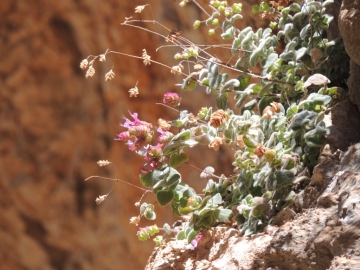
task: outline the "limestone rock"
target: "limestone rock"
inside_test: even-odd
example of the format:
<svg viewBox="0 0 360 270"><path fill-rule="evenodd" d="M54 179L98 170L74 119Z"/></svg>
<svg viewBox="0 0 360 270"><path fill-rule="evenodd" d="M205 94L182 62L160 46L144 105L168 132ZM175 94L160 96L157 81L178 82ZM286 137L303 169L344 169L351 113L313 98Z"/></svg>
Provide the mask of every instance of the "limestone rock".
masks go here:
<svg viewBox="0 0 360 270"><path fill-rule="evenodd" d="M325 154L321 162L316 167L312 179L317 178L304 191L302 199L297 202L304 202L312 190L316 190L318 196L312 196L312 203L301 204L297 214L278 227L268 226L265 233L260 233L249 238L241 237L235 229L216 228L214 238L203 247L192 250L183 242L171 241L164 245L155 249L148 262L146 269L155 269L159 270L170 269L240 269L248 270L271 269L319 270L328 269L357 269L360 262L360 212L359 208L360 202L360 144L356 144L341 156Z"/></svg>
<svg viewBox="0 0 360 270"><path fill-rule="evenodd" d="M350 68L350 76L348 80L349 93L349 97L352 103L356 104L360 111L360 98L359 89L360 83L359 79L360 69L360 58L359 54L360 46L360 3L357 1L348 0L344 0L342 3L340 13L338 20L339 30L344 42L345 48L351 59Z"/></svg>

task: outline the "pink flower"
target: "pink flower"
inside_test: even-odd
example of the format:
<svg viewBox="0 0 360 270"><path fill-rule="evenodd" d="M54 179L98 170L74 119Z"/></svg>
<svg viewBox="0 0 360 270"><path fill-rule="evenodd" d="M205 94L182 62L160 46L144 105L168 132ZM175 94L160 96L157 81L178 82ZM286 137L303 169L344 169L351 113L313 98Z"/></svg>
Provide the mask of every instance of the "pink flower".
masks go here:
<svg viewBox="0 0 360 270"><path fill-rule="evenodd" d="M155 145L157 146L149 146L145 159L148 160L160 160L162 156L162 145L160 144Z"/></svg>
<svg viewBox="0 0 360 270"><path fill-rule="evenodd" d="M163 146L168 144L170 141L174 136L174 134L168 131L166 131L160 128L157 129L157 130L160 134L160 135L157 140L158 142L159 143L163 145Z"/></svg>
<svg viewBox="0 0 360 270"><path fill-rule="evenodd" d="M180 105L180 98L177 93L172 92L168 92L164 95L163 102L163 103L172 107L176 107Z"/></svg>
<svg viewBox="0 0 360 270"><path fill-rule="evenodd" d="M212 238L212 233L210 231L206 230L202 230L196 235L194 240L191 241L191 246L192 244L193 248L202 247Z"/></svg>
<svg viewBox="0 0 360 270"><path fill-rule="evenodd" d="M123 132L122 132L118 134L119 140L124 141L129 140L131 136L129 132L127 131Z"/></svg>
<svg viewBox="0 0 360 270"><path fill-rule="evenodd" d="M145 126L149 129L152 129L152 125L151 124L144 121L139 120L138 118L138 114L136 113L132 114L129 112L132 117L134 120L135 121L131 121L127 118L123 116L124 120L125 118L125 122L122 126L129 129L130 127L139 126Z"/></svg>
<svg viewBox="0 0 360 270"><path fill-rule="evenodd" d="M149 173L149 172L154 170L160 167L161 167L162 164L163 163L156 160L151 160L150 162L146 163L139 168L139 173L143 175L145 175Z"/></svg>

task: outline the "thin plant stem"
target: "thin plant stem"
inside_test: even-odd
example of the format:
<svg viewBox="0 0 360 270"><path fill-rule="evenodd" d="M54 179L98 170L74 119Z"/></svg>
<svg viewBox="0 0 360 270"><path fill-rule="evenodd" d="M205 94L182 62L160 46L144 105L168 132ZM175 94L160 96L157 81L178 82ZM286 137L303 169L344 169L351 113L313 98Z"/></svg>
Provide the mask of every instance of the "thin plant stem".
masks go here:
<svg viewBox="0 0 360 270"><path fill-rule="evenodd" d="M101 176L98 176L94 175L96 176L91 176L85 179L84 181L86 181L92 178L97 178L113 181L121 182L125 184L129 185L144 191L150 192L152 190L145 189L138 186L132 184L128 182L118 179L105 177Z"/></svg>

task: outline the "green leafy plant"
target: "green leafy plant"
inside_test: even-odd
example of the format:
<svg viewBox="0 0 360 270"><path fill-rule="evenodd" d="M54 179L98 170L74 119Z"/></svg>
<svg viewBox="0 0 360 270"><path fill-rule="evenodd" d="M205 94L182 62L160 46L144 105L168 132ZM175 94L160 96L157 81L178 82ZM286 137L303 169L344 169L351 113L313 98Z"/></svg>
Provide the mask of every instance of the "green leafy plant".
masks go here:
<svg viewBox="0 0 360 270"><path fill-rule="evenodd" d="M292 200L303 181L309 179L304 173L305 168L312 169L317 163L317 158L328 132L323 120L326 113L344 94L344 89L330 84L340 80L347 71L346 54L340 38L329 42L326 31L333 17L326 13L326 6L334 1L293 1L281 0L262 3L253 7L253 12L271 20L268 28L254 30L250 27L239 29L235 22L242 19L242 3L229 5L227 1L210 1L211 13L205 21L195 21L194 29L209 27L208 35L219 33L221 38L230 42L231 59L227 64L210 54L207 50L182 37L179 31L173 31L167 36L157 33L181 50L173 57L180 62L173 67L151 60L145 49L142 56L131 56L143 60L145 65L155 63L169 68L172 73L184 76L183 82L179 85L182 90L192 92L198 85L214 98L215 107L202 107L196 115L182 109L177 120L159 122L157 144L152 144L155 130L152 124L140 120L136 113L131 114L132 120L126 118L123 127L128 129L118 135L120 141L126 142L130 150L144 157L145 163L140 168L140 181L145 188L145 192L153 192L160 206L170 206L175 216L190 216L189 220L180 231L170 229L169 224L163 227L168 234L175 233L178 240L186 239L196 246L200 239L207 239L205 231L221 223L231 226L234 222L246 237L263 229L282 208ZM200 177L209 179L202 194L198 194L190 185L183 183L181 175L175 168L191 161L185 150L191 147L203 147L204 144L216 151L221 147L229 147L233 152L234 175L215 175L214 169L210 166L201 171ZM138 202L141 214L130 221L136 225L142 216L153 221L156 217L153 204ZM107 50L105 54L84 60L80 66L87 69L86 77L94 76L93 64L96 59L105 59L106 54L123 54ZM165 93L163 103L167 108L178 110L181 100L177 93ZM152 229L141 229L138 234L140 240L148 239L159 231ZM136 24L137 20L127 19L123 25L147 30ZM184 71L183 62L195 63L194 68ZM177 135L169 131L171 127L181 128ZM113 79L115 75L111 70L106 76L106 80ZM140 12L147 6L138 6L135 11ZM163 237L157 237L155 243L160 244ZM181 1L180 6L184 7L188 1ZM130 90L130 94L136 93L136 87ZM204 11L196 1L192 1Z"/></svg>

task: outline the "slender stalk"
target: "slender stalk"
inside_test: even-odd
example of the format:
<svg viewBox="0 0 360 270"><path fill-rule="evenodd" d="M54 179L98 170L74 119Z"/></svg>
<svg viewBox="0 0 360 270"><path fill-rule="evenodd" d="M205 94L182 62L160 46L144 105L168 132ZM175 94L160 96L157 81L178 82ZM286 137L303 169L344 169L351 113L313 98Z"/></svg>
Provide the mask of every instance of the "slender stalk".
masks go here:
<svg viewBox="0 0 360 270"><path fill-rule="evenodd" d="M112 181L121 182L125 184L129 185L144 191L150 192L150 190L146 189L140 187L127 182L119 179L105 177L101 176L98 176L94 175L96 176L91 176L85 179L84 181L86 181L93 178L98 178Z"/></svg>

